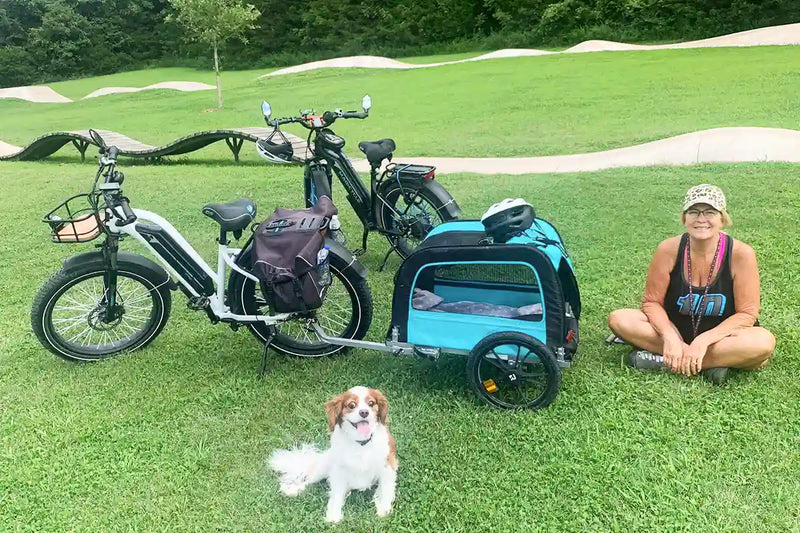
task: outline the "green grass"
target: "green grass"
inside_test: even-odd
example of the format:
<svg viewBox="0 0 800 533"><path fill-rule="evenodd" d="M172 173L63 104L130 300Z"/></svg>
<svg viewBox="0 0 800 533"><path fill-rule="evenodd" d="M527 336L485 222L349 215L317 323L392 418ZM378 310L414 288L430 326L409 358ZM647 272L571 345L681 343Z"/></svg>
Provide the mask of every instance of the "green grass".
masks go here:
<svg viewBox="0 0 800 533"><path fill-rule="evenodd" d="M397 141L398 156L526 156L575 153L616 148L708 128L734 126L799 128L800 108L796 88L800 79L800 56L793 47L756 47L636 52L616 52L499 59L415 70L327 69L257 80L258 71L223 73L224 110L217 112L206 112L217 105L214 90L191 93L152 91L109 96L66 104L36 104L18 101L0 101L0 140L21 145L48 131L92 127L119 131L150 144L164 143L197 130L263 125L259 105L262 99L269 100L277 117L295 114L301 109L358 109L362 95L369 92L375 102L369 120L335 123L335 130L346 137L351 155L357 153L357 140L391 137ZM58 89L76 96L104 84L145 85L158 80L193 78L213 84L213 75L182 70L148 72L138 84L134 73L109 78L101 84L96 79L63 83ZM231 159L223 145L188 156L192 159ZM73 83L79 86L70 92L66 89ZM64 153L76 154L70 146ZM302 129L286 128L300 134Z"/></svg>
<svg viewBox="0 0 800 533"><path fill-rule="evenodd" d="M798 415L800 262L795 235L800 221L800 170L794 165L713 165L679 168L616 169L598 173L531 176L446 175L438 177L472 219L499 198L524 196L559 229L575 262L583 301L580 353L554 405L538 413L493 412L473 398L459 357L433 363L357 350L346 356L310 361L273 356L266 379L256 377L261 347L245 330L234 332L186 309L184 297L175 293L172 319L155 343L134 355L89 365L71 365L43 350L30 329L29 309L35 292L66 256L91 249L91 245L53 245L39 217L66 197L88 188L94 169L70 148L41 163L0 163L0 230L6 241L0 261L0 530L42 531L165 530L324 531L325 488L320 484L294 500L282 497L263 462L273 449L305 442L326 445L324 401L354 384L372 385L386 392L401 463L395 511L385 520L376 519L368 493L349 496L341 531L718 531L800 531ZM371 93L375 105L369 120L336 123L352 154L358 140L393 136L400 155L491 156L567 153L612 148L716 126L771 126L798 129L798 55L791 47L582 54L484 61L415 71L327 70L255 81L263 71L223 72L225 109L215 113L215 92L150 91L55 105L0 100L0 139L22 145L48 130L110 128L155 145L201 129L262 125L258 103L266 97L280 116L306 107L355 109L364 93ZM718 184L727 192L735 224L731 234L755 247L761 272L763 322L779 339L773 366L760 373L739 373L722 388L676 376L637 373L621 365L624 348L604 346L606 316L613 308L638 305L649 258L658 241L681 230L677 214L685 188L702 181ZM223 144L152 166L122 161L131 203L170 218L210 263L215 256L214 224L199 212L203 203L245 197L257 200L262 217L276 206L301 206L301 169L262 165L247 143L241 165L233 165ZM174 79L215 83L211 73L181 69L161 69L52 84L57 91L76 99L104 85L141 86ZM395 258L385 273L377 270L387 243L372 235L366 263L376 312L368 339L381 341L389 322ZM360 231L351 209L339 201L344 226L353 241Z"/></svg>
<svg viewBox="0 0 800 533"><path fill-rule="evenodd" d="M355 383L382 388L390 400L390 423L398 443L400 467L396 508L386 520L376 519L368 493L351 494L340 531L718 531L787 531L800 529L800 451L798 447L800 376L796 301L800 300L800 267L795 236L800 219L799 169L790 165L734 165L616 170L590 174L501 177L457 175L440 178L461 204L467 217L478 217L488 204L507 196L525 196L559 229L575 261L583 300L582 341L576 364L564 373L562 393L551 407L541 412L494 412L474 400L464 376L463 360L451 357L436 364L364 351L329 359L307 361L274 356L265 380L256 377L261 347L245 332L209 324L202 314L190 312L176 293L171 321L153 345L131 356L88 365L68 364L42 349L29 329L29 310L33 294L64 257L92 247L50 244L40 216L63 198L88 187L93 168L57 159L45 162L0 164L0 231L7 242L0 259L0 505L0 530L58 531L155 530L204 531L324 531L325 488L320 484L294 500L282 497L262 462L273 449L303 442L326 444L323 402ZM605 317L615 307L637 305L651 252L660 240L681 230L677 214L684 189L699 182L717 183L727 191L735 225L730 232L756 248L762 274L762 323L776 333L778 345L773 365L763 372L738 374L722 388L677 376L637 373L620 364L625 349L605 347ZM300 169L194 163L152 166L127 164L125 190L134 205L155 211L171 219L209 261L214 255L214 224L199 213L203 203L245 196L255 199L263 216L276 205L300 206ZM380 341L389 321L394 260L387 272L376 272L386 244L375 236L365 257L375 302L375 319L369 337ZM351 238L358 232L352 211L340 206Z"/></svg>

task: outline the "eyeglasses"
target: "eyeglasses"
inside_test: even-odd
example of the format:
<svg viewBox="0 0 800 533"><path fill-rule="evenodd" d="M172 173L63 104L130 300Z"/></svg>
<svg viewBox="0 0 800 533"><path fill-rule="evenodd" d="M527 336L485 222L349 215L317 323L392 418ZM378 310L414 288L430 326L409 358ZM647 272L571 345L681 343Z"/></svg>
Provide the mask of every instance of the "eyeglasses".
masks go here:
<svg viewBox="0 0 800 533"><path fill-rule="evenodd" d="M710 219L720 215L720 211L713 209L697 210L699 209L690 209L685 212L685 215L691 218L697 218L702 214L706 219Z"/></svg>

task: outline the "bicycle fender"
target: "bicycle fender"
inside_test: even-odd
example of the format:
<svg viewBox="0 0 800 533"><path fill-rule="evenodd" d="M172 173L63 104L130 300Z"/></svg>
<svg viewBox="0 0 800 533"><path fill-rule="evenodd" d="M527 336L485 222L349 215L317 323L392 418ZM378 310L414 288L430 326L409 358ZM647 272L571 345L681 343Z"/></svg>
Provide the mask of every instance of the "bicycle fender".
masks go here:
<svg viewBox="0 0 800 533"><path fill-rule="evenodd" d="M344 270L352 270L359 278L366 280L368 271L366 267L344 246L340 243L332 238L326 237L325 241L325 245L329 247L331 253L337 256L341 259L348 265Z"/></svg>
<svg viewBox="0 0 800 533"><path fill-rule="evenodd" d="M423 180L423 187L433 194L443 205L443 209L452 219L456 219L460 217L462 213L461 210L453 196L440 184L434 180Z"/></svg>
<svg viewBox="0 0 800 533"><path fill-rule="evenodd" d="M443 206L441 210L452 219L456 219L460 217L462 213L460 208L455 200L452 196L441 184L434 180L401 178L401 185L410 190L415 190L421 187L427 190L437 198ZM386 195L386 189L392 187L397 181L393 179L387 179L382 184L378 192L382 195Z"/></svg>
<svg viewBox="0 0 800 533"><path fill-rule="evenodd" d="M170 277L164 268L153 261L140 255L120 250L117 254L117 261L131 263L151 272L154 276L154 281L161 283L168 283L170 290L175 290L176 285L170 281ZM97 263L102 265L104 262L103 252L98 250L73 255L62 261L62 269L67 270L75 269L87 264Z"/></svg>

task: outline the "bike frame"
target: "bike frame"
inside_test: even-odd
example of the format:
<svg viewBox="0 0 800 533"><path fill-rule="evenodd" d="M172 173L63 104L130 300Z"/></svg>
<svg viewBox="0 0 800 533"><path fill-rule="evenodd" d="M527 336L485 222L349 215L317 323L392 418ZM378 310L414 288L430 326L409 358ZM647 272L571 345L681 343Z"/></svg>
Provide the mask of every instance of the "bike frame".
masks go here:
<svg viewBox="0 0 800 533"><path fill-rule="evenodd" d="M345 153L341 150L337 150L323 146L318 140L319 131L312 129L308 139L310 143L312 134L316 134L314 141L314 156L305 162L305 200L307 208L314 204L316 189L320 188L318 181L323 179L322 173L324 172L325 186L329 192L332 184L331 168L347 192L347 199L361 221L364 229L362 241L362 250L366 250L368 233L373 230L382 235L400 237L405 235L402 231L382 229L378 226L376 216L378 201L393 211L393 215L401 217L407 214L399 212L379 195L377 189L381 182L378 178L378 170L372 166L370 170L370 187L368 191L360 176ZM409 196L398 181L405 197L408 209L415 199L418 193Z"/></svg>
<svg viewBox="0 0 800 533"><path fill-rule="evenodd" d="M111 208L105 208L109 218L106 228L111 235L117 237L124 235L132 237L143 245L177 281L186 293L207 304L207 308L219 321L247 323L261 322L269 326L276 325L295 316L291 313L284 313L273 315L242 315L233 313L225 302L225 281L228 267L258 284L259 279L235 265L235 259L242 250L237 248L228 248L227 241L220 238L218 248L217 272L211 268L184 237L167 220L153 212L140 209L132 209L137 218L135 222L119 226L115 225L120 216ZM211 291L198 290L197 273L201 273L211 280ZM168 247L175 244L182 253L177 254ZM155 225L143 223L147 220Z"/></svg>
<svg viewBox="0 0 800 533"><path fill-rule="evenodd" d="M347 156L342 152L323 147L315 141L314 157L306 161L307 176L311 186L307 192L306 202L308 207L313 203L313 197L318 186L317 180L322 179L320 175L315 176L314 172L324 172L330 188L332 179L331 170L334 172L347 192L349 202L364 225L373 228L376 224L373 206L375 194L376 175L374 169L371 173L372 191L368 190Z"/></svg>

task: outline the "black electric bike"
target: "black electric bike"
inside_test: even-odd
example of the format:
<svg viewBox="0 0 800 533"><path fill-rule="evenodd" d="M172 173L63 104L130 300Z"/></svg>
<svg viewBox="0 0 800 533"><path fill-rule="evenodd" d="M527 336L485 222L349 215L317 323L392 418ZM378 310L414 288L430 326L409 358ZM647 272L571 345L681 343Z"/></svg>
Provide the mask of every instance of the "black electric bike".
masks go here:
<svg viewBox="0 0 800 533"><path fill-rule="evenodd" d="M318 197L328 195L332 200L332 173L336 174L347 193L347 198L363 225L362 248L353 251L354 255L361 255L367 249L367 238L370 230L386 236L391 246L381 265L381 270L393 250L403 258L407 257L434 226L446 221L457 219L462 213L454 198L435 179L435 167L391 162L396 145L392 138L372 142L364 141L359 143L359 149L365 154L370 166L370 183L368 189L344 152L345 140L329 128L338 119L364 119L368 117L372 99L367 94L362 101L363 112L337 110L316 114L311 110L301 112L300 116L271 119L271 104L263 101L262 110L266 123L274 128L272 135L257 142L259 154L273 162L287 163L292 161L293 151L289 142L280 130L282 124L297 123L309 130L307 142L309 154L304 163L304 190L306 207L313 205ZM390 161L381 173L380 169L384 160Z"/></svg>

